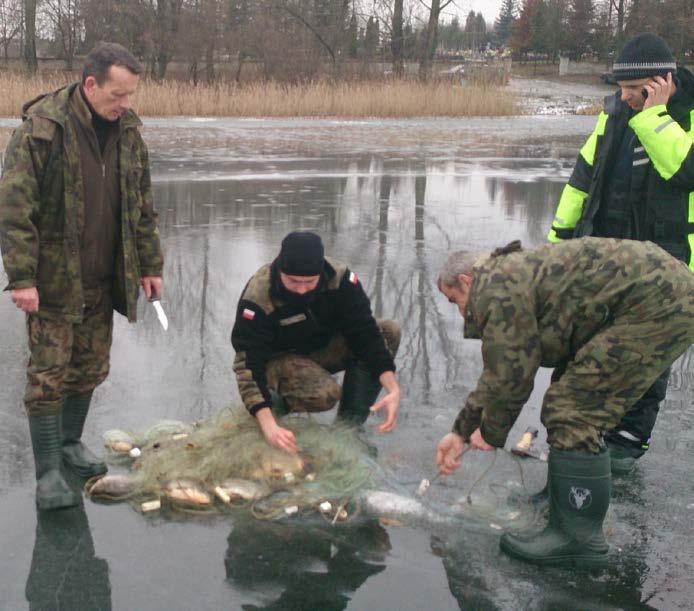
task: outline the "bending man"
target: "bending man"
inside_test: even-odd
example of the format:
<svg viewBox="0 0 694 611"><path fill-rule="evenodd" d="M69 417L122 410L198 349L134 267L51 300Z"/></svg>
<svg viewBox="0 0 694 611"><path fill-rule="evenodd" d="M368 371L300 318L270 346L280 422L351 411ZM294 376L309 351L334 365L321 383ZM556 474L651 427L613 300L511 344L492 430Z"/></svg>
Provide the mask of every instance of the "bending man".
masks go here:
<svg viewBox="0 0 694 611"><path fill-rule="evenodd" d="M538 367L555 367L551 385L544 396L541 418L547 430L550 449L547 486L550 500L549 525L542 533L523 538L504 533L500 545L505 552L522 559L542 563L578 561L602 563L608 550L602 529L611 491L610 459L603 442L603 432L613 427L662 372L694 342L694 276L685 265L652 243L591 238L584 238L524 251L517 241L490 254L456 253L450 257L439 278L439 290L458 308L465 321L465 337L481 339L484 371L449 433L437 445L437 464L445 475L454 472L466 443L482 451L504 446L509 431L532 390Z"/></svg>
<svg viewBox="0 0 694 611"><path fill-rule="evenodd" d="M314 233L296 231L284 237L279 255L273 262L260 268L248 282L239 301L231 340L236 352L234 368L240 393L246 407L257 420L268 444L289 452L297 452L296 441L293 432L278 425L274 415L283 415L290 411L329 411L339 398L338 420L357 425L364 423L371 411L385 410L385 421L378 427L379 433L394 429L399 408L400 390L395 374L394 358L400 342L400 328L394 321L375 321L367 297L356 275L341 262L325 257L321 238ZM345 374L342 389L331 375L344 370ZM386 395L376 403L381 387L385 389Z"/></svg>

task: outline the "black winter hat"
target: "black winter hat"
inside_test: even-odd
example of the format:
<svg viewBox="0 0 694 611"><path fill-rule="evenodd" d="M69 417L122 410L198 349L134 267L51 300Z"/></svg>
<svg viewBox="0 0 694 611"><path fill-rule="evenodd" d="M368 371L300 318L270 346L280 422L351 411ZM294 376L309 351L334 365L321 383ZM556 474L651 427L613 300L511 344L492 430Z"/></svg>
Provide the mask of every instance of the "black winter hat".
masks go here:
<svg viewBox="0 0 694 611"><path fill-rule="evenodd" d="M278 259L278 267L280 271L290 275L303 276L312 276L319 275L324 269L324 248L320 236L314 233L306 231L295 231L290 233L283 239Z"/></svg>
<svg viewBox="0 0 694 611"><path fill-rule="evenodd" d="M616 81L634 80L656 76L666 76L669 71L675 76L677 69L675 59L671 51L663 39L652 33L647 32L636 35L625 44L619 56L613 66L613 76Z"/></svg>

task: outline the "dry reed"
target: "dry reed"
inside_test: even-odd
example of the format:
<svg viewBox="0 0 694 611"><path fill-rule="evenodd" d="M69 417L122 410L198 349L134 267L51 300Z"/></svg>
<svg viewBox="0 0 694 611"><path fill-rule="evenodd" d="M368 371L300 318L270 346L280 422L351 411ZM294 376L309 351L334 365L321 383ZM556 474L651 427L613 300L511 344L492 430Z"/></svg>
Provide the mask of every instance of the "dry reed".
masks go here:
<svg viewBox="0 0 694 611"><path fill-rule="evenodd" d="M520 113L515 95L501 88L471 84L461 87L458 83L443 81L424 83L406 80L395 81L344 82L318 82L296 85L286 85L274 82L261 82L239 85L226 82L194 85L178 81L144 81L138 88L134 101L134 109L143 116L310 117L340 117L344 118L389 117L399 118L425 116L447 117L504 116ZM23 103L44 92L59 88L67 82L64 75L44 75L30 79L11 73L0 73L0 116L18 116Z"/></svg>

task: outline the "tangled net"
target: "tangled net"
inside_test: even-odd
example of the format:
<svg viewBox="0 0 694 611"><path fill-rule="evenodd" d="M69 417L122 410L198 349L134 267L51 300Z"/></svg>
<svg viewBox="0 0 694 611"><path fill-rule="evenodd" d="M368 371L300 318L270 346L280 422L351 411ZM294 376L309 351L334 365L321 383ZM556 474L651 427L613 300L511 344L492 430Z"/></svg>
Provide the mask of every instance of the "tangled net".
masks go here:
<svg viewBox="0 0 694 611"><path fill-rule="evenodd" d="M195 513L224 513L239 505L249 506L254 517L261 519L274 519L296 513L316 510L329 521L344 520L355 515L358 509L350 505L352 497L371 482L375 467L363 442L352 428L338 425L324 426L304 417L289 417L282 425L294 432L300 450L298 455L291 455L271 447L265 441L255 420L245 413L235 414L229 409L208 420L191 424L163 420L139 435L113 430L103 434L109 463L129 465L129 471L93 478L84 485L88 496L96 500L127 501L142 512L159 509L163 506Z"/></svg>

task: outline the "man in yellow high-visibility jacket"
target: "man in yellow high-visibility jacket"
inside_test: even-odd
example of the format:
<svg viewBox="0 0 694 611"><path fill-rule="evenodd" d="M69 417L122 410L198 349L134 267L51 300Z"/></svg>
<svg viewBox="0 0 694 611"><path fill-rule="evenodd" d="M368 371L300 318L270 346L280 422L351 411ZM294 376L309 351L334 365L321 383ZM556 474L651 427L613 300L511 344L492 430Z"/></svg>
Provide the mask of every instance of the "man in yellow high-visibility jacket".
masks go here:
<svg viewBox="0 0 694 611"><path fill-rule="evenodd" d="M653 241L694 270L694 75L684 68L677 66L673 54L662 39L652 33L642 33L627 42L613 67L613 75L621 89L607 98L594 130L581 150L572 174L563 191L548 237L553 242L584 236L606 237ZM669 374L668 369L605 437L611 452L613 473L628 472L648 448L660 403L665 396Z"/></svg>

